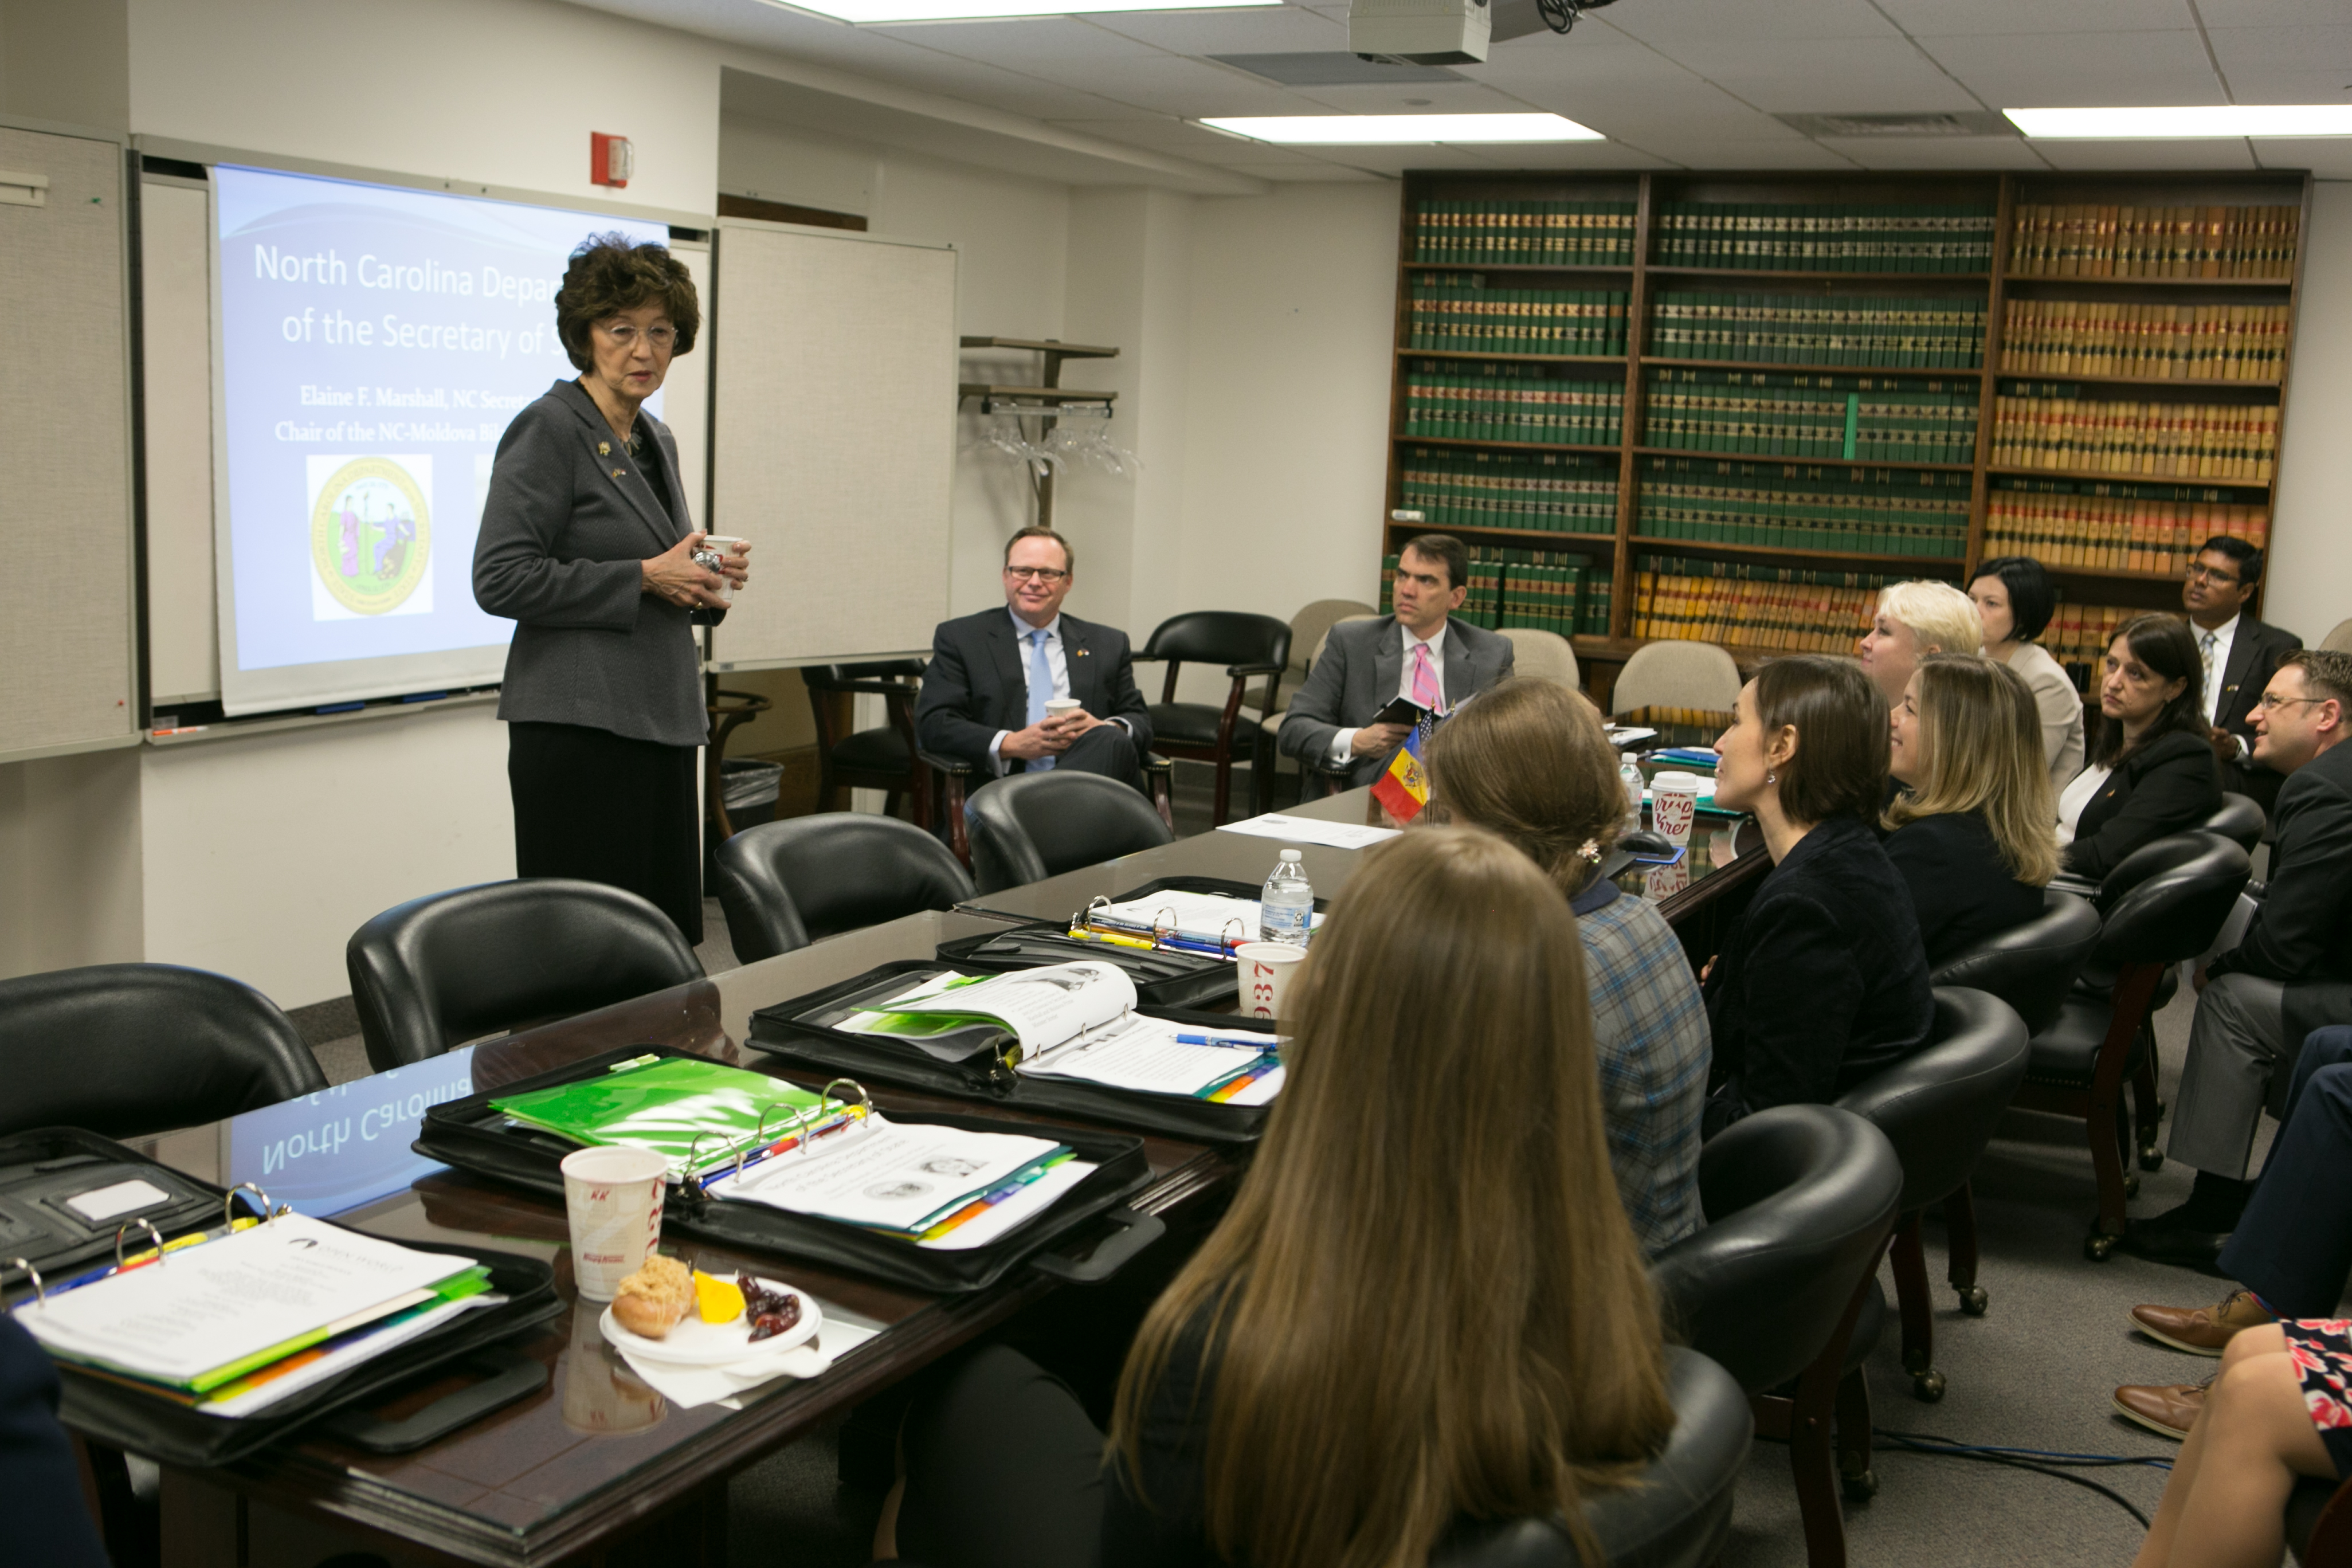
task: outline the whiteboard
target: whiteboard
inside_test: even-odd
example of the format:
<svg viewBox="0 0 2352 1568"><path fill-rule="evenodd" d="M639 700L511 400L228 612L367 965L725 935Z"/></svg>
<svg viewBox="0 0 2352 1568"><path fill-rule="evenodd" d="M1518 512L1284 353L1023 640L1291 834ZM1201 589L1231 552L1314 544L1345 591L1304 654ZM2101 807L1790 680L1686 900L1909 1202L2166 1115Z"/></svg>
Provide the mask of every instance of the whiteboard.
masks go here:
<svg viewBox="0 0 2352 1568"><path fill-rule="evenodd" d="M0 429L6 430L6 483L0 486L0 553L12 566L0 581L0 762L132 743L141 731L137 685L124 149L121 140L0 127L0 168L46 179L43 205L0 204L0 289L7 299L11 374L0 384Z"/></svg>
<svg viewBox="0 0 2352 1568"><path fill-rule="evenodd" d="M712 667L723 670L868 658L925 651L947 612L957 376L957 258L954 250L854 234L723 218L715 237L718 313L713 344L711 501L707 529L752 540L753 577L712 637Z"/></svg>

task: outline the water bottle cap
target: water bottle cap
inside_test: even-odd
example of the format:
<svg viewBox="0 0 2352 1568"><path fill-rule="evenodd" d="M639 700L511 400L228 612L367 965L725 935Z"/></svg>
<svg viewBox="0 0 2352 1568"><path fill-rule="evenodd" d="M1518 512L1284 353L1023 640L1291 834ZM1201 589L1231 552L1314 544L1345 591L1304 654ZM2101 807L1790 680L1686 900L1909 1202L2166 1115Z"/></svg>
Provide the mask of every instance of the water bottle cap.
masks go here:
<svg viewBox="0 0 2352 1568"><path fill-rule="evenodd" d="M1296 862L1301 860L1302 855L1300 850L1293 848L1286 848L1280 851L1279 858L1284 861Z"/></svg>

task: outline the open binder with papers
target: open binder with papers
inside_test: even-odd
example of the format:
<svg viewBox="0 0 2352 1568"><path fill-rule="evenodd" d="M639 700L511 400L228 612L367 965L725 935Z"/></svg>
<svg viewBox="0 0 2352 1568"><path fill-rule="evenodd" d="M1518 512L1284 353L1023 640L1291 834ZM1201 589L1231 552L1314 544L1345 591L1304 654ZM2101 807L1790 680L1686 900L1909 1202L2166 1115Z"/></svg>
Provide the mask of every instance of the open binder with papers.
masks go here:
<svg viewBox="0 0 2352 1568"><path fill-rule="evenodd" d="M435 1160L561 1196L561 1159L589 1142L658 1149L674 1159L665 1226L741 1247L784 1253L922 1289L945 1291L982 1289L1024 1263L1064 1279L1103 1279L1160 1232L1160 1223L1118 1206L1150 1179L1139 1140L1119 1134L1045 1127L1008 1119L878 1110L859 1083L837 1078L815 1090L665 1047L625 1047L427 1110L416 1149ZM1082 1263L1054 1255L1054 1248L1101 1236L1106 1222L1122 1228Z"/></svg>
<svg viewBox="0 0 2352 1568"><path fill-rule="evenodd" d="M180 1465L226 1463L423 1371L443 1369L561 1310L546 1263L492 1250L457 1251L395 1243L279 1208L250 1184L225 1194L85 1131L57 1128L0 1139L0 1208L12 1223L0 1271L10 1311L60 1367L65 1421L85 1435ZM457 1398L451 1427L495 1407ZM100 1227L110 1239L92 1249Z"/></svg>
<svg viewBox="0 0 2352 1568"><path fill-rule="evenodd" d="M1088 959L986 976L943 963L897 963L754 1015L750 1046L807 1072L846 1073L919 1089L1207 1142L1254 1142L1285 1077L1277 1039L1234 1015L1139 1007L1133 981L1111 961Z"/></svg>

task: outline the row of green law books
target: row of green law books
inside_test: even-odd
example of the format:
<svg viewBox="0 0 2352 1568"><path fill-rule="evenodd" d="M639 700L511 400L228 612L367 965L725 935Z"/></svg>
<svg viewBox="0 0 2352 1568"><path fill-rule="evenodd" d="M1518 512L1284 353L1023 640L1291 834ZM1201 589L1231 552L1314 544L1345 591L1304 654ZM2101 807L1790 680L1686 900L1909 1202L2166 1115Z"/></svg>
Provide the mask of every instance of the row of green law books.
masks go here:
<svg viewBox="0 0 2352 1568"><path fill-rule="evenodd" d="M1618 491L1616 462L1570 454L1487 453L1415 447L1402 456L1400 506L1421 513L1423 525L1436 529L1508 529L1607 535L1614 532Z"/></svg>
<svg viewBox="0 0 2352 1568"><path fill-rule="evenodd" d="M1480 275L1446 273L1414 279L1409 296L1408 347L1452 353L1500 353L1571 356L1622 356L1626 351L1629 295L1623 290L1490 289Z"/></svg>
<svg viewBox="0 0 2352 1568"><path fill-rule="evenodd" d="M1788 364L1911 369L1972 369L1981 365L1986 314L1983 303L1959 300L1761 295L1696 291L1663 292L1652 308L1649 353L1658 357Z"/></svg>
<svg viewBox="0 0 2352 1568"><path fill-rule="evenodd" d="M1467 546L1470 560L1467 591L1463 607L1454 613L1467 624L1489 630L1520 627L1549 631L1564 637L1609 635L1612 608L1612 570L1580 553ZM1393 582L1399 557L1393 553L1383 558L1380 613L1391 615Z"/></svg>
<svg viewBox="0 0 2352 1568"><path fill-rule="evenodd" d="M1646 402L1644 446L1748 455L1890 462L1970 462L1975 453L1979 383L1749 372L1670 369L1653 371Z"/></svg>
<svg viewBox="0 0 2352 1568"><path fill-rule="evenodd" d="M1415 264L1630 265L1633 253L1635 204L1629 202L1432 200L1420 203L1415 214Z"/></svg>
<svg viewBox="0 0 2352 1568"><path fill-rule="evenodd" d="M1849 553L1958 558L1965 551L1972 475L1915 470L1853 468L1654 458L1644 458L1634 531L1641 538Z"/></svg>
<svg viewBox="0 0 2352 1568"><path fill-rule="evenodd" d="M1980 273L1990 271L1996 213L1989 206L1708 203L1661 203L1654 221L1658 265L1816 271L1951 273Z"/></svg>
<svg viewBox="0 0 2352 1568"><path fill-rule="evenodd" d="M1451 365L1423 361L1408 368L1402 434L1409 437L1495 441L1555 446L1617 445L1622 437L1622 383L1556 380L1531 374L1538 367L1512 365L1481 367L1486 374L1454 374Z"/></svg>

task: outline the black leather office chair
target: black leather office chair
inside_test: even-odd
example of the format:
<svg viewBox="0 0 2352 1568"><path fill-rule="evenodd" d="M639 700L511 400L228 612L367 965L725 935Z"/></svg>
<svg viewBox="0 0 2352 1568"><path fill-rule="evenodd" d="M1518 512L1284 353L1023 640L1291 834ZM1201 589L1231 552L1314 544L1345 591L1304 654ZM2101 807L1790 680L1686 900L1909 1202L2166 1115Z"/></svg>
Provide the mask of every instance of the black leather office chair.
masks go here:
<svg viewBox="0 0 2352 1568"><path fill-rule="evenodd" d="M2252 798L2241 794L2224 792L2221 807L2199 826L2199 830L2214 834L2236 843L2250 855L2260 842L2268 824L2263 807Z"/></svg>
<svg viewBox="0 0 2352 1568"><path fill-rule="evenodd" d="M1213 824L1221 825L1227 819L1232 763L1235 754L1246 753L1252 760L1251 790L1253 815L1265 809L1266 776L1271 773L1271 739L1257 721L1240 716L1248 679L1263 676L1266 687L1258 710L1267 712L1290 657L1290 626L1271 616L1234 612L1200 611L1172 616L1157 626L1136 659L1167 662L1161 700L1149 708L1156 751L1173 758L1212 761L1216 769ZM1224 665L1232 685L1222 709L1201 703L1181 703L1174 700L1179 675L1184 661Z"/></svg>
<svg viewBox="0 0 2352 1568"><path fill-rule="evenodd" d="M1936 1016L1932 1043L1924 1050L1872 1076L1839 1099L1835 1104L1871 1121L1894 1144L1905 1173L1902 1210L1891 1247L1902 1328L1904 1364L1913 1378L1915 1395L1931 1402L1942 1398L1946 1379L1933 1365L1933 1321L1921 1232L1922 1212L1963 1188L2024 1075L2028 1058L2027 1030L2016 1012L2001 1000L1980 990L1939 986L1934 993ZM1973 1268L1961 1302L1973 1316L1984 1311L1986 1293L1973 1283Z"/></svg>
<svg viewBox="0 0 2352 1568"><path fill-rule="evenodd" d="M0 1134L59 1124L79 1127L115 1139L132 1138L226 1118L329 1088L320 1066L288 1017L267 997L241 982L209 972L161 964L125 963L79 967L0 981Z"/></svg>
<svg viewBox="0 0 2352 1568"><path fill-rule="evenodd" d="M2022 1107L2083 1118L2098 1186L2098 1213L2084 1247L2095 1261L2107 1258L2126 1227L2125 1200L2137 1184L2123 1169L2122 1084L2132 1077L2140 1163L2151 1170L2162 1163L2155 1145L2158 1118L2148 1021L2160 982L2172 965L2202 953L2212 943L2251 877L2248 854L2235 844L2208 833L2189 833L2162 839L2143 847L2116 869L2134 874L2129 886L2117 893L2113 876L2102 892L2104 927L2085 973L2110 975L2106 995L2085 994L2082 983L2063 1005L2056 1021L2032 1036L2027 1076L2015 1102Z"/></svg>
<svg viewBox="0 0 2352 1568"><path fill-rule="evenodd" d="M1069 869L1171 842L1174 835L1150 804L1130 786L1100 775L1058 770L1010 775L984 785L971 796L973 865L978 890L984 894L1034 882Z"/></svg>
<svg viewBox="0 0 2352 1568"><path fill-rule="evenodd" d="M744 963L797 950L824 936L882 922L920 910L946 909L973 895L973 882L950 850L922 828L893 817L840 812L769 823L739 833L717 848L717 886L735 956Z"/></svg>
<svg viewBox="0 0 2352 1568"><path fill-rule="evenodd" d="M371 918L347 943L347 968L371 1065L379 1071L427 1059L467 1040L575 1015L703 977L701 963L669 918L638 894L602 884L562 879L526 879L459 889L411 900Z"/></svg>
<svg viewBox="0 0 2352 1568"><path fill-rule="evenodd" d="M1850 1493L1865 1494L1876 1485L1869 1468L1870 1415L1859 1363L1876 1335L1885 1307L1874 1272L1900 1211L1905 1173L1893 1143L1866 1119L1836 1107L1790 1104L1748 1116L1709 1142L1701 1153L1699 1184L1706 1227L1661 1250L1651 1266L1670 1333L1722 1364L1750 1395L1759 1434L1788 1440L1811 1568L1840 1568L1844 1539L1834 1479L1843 1467ZM1830 1447L1832 1424L1841 1456L1833 1468ZM1794 1381L1793 1398L1772 1393Z"/></svg>
<svg viewBox="0 0 2352 1568"><path fill-rule="evenodd" d="M1666 1383L1677 1421L1664 1450L1620 1488L1592 1495L1582 1510L1601 1553L1597 1563L1586 1563L1557 1521L1540 1519L1460 1523L1430 1552L1427 1568L1703 1568L1719 1554L1729 1530L1734 1483L1749 1452L1754 1422L1744 1392L1727 1372L1694 1350L1669 1348Z"/></svg>

